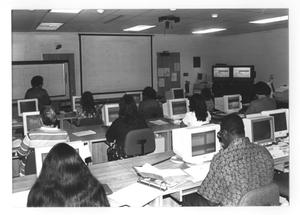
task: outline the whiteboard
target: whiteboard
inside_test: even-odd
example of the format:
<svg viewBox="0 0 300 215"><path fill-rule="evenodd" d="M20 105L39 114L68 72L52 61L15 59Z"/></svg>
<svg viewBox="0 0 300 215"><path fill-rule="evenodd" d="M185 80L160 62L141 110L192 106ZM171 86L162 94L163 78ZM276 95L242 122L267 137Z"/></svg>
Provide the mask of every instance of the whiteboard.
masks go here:
<svg viewBox="0 0 300 215"><path fill-rule="evenodd" d="M82 91L90 91L93 93L107 93L140 90L147 86L152 86L152 61L151 36L106 35L80 35L81 53L81 57Z"/></svg>
<svg viewBox="0 0 300 215"><path fill-rule="evenodd" d="M26 62L26 64L12 64L12 96L13 100L23 99L27 90L31 87L31 80L34 76L39 75L43 77L43 88L46 89L50 97L65 97L68 95L67 80L67 74L66 70L67 64L65 63L38 63L33 61L31 65Z"/></svg>

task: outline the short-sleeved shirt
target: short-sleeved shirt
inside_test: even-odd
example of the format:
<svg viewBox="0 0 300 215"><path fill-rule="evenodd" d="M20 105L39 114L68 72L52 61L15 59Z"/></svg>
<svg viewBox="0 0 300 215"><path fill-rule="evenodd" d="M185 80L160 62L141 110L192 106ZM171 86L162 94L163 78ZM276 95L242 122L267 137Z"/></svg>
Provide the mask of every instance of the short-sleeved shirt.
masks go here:
<svg viewBox="0 0 300 215"><path fill-rule="evenodd" d="M197 120L195 112L187 112L185 116L182 121L183 123L189 127L196 126L202 126L200 125L208 124L210 122L211 118L211 116L209 112L207 110L207 116L205 121L199 121Z"/></svg>
<svg viewBox="0 0 300 215"><path fill-rule="evenodd" d="M272 110L276 109L276 102L273 98L265 97L264 98L258 99L255 100L251 102L245 113L245 114L249 114L260 113L261 111Z"/></svg>
<svg viewBox="0 0 300 215"><path fill-rule="evenodd" d="M274 163L273 159L267 149L261 146L251 143L248 138L239 138L230 144L225 150L221 149L213 158L211 162L209 171L206 177L198 189L198 193L210 201L221 205L232 206L238 205L239 200L248 192L252 190L271 183L273 179Z"/></svg>
<svg viewBox="0 0 300 215"><path fill-rule="evenodd" d="M95 105L95 107L94 111L92 111L88 112L83 110L81 106L76 109L78 117L76 122L75 122L78 126L82 125L95 124L101 124L102 122L101 110L101 106L99 105Z"/></svg>

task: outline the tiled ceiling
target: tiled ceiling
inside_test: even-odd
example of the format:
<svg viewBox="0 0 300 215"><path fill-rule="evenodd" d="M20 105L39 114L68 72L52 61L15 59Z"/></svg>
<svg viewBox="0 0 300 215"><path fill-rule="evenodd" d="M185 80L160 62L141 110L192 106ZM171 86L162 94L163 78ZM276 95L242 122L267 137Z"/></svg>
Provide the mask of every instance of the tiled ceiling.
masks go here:
<svg viewBox="0 0 300 215"><path fill-rule="evenodd" d="M139 25L157 25L154 28L139 32L141 34L191 34L191 31L213 27L219 27L226 28L228 30L214 33L216 35L226 35L247 33L288 27L288 21L260 25L248 23L249 21L280 16L288 15L288 9L251 9L178 9L174 11L167 9L112 9L104 10L104 14L97 13L96 9L86 9L82 10L77 14L55 13L50 13L50 10L12 10L12 32L37 32L36 27L42 22L60 22L64 23L60 28L55 31L60 32L108 33L124 33L123 29ZM170 29L166 29L166 23L157 21L159 17L173 15L180 18L180 22L176 23L171 21ZM212 18L210 14L217 13L219 18ZM132 33L137 35L137 32ZM127 34L130 32L124 32Z"/></svg>

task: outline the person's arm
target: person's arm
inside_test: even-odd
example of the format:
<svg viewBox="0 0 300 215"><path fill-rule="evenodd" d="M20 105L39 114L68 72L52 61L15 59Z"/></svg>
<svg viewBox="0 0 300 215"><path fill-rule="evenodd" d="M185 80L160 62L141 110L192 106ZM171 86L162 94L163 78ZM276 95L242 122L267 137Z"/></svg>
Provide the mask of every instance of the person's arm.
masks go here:
<svg viewBox="0 0 300 215"><path fill-rule="evenodd" d="M118 131L117 127L118 125L118 121L119 121L118 119L114 121L108 129L106 133L106 138L107 142L111 142L110 143L115 141L116 140L116 136L118 135L116 135Z"/></svg>

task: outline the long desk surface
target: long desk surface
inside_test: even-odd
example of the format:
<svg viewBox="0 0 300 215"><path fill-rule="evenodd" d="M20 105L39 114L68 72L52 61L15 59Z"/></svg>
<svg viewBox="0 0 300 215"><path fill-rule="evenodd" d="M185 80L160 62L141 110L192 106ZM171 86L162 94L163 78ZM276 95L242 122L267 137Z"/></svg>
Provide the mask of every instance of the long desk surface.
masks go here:
<svg viewBox="0 0 300 215"><path fill-rule="evenodd" d="M105 141L106 139L105 135L108 128L107 126L100 125L80 126L78 127L74 125L67 122L64 125L64 131L65 129L68 133L71 141L83 140L84 141ZM162 120L168 123L167 124L161 125L157 125L149 121L147 121L148 126L152 129L154 133L159 133L168 132L172 130L173 129L178 128L181 126L171 123L165 119L159 119ZM95 134L84 136L79 137L73 134L73 133L82 131L86 131L87 130L91 130L97 133Z"/></svg>

